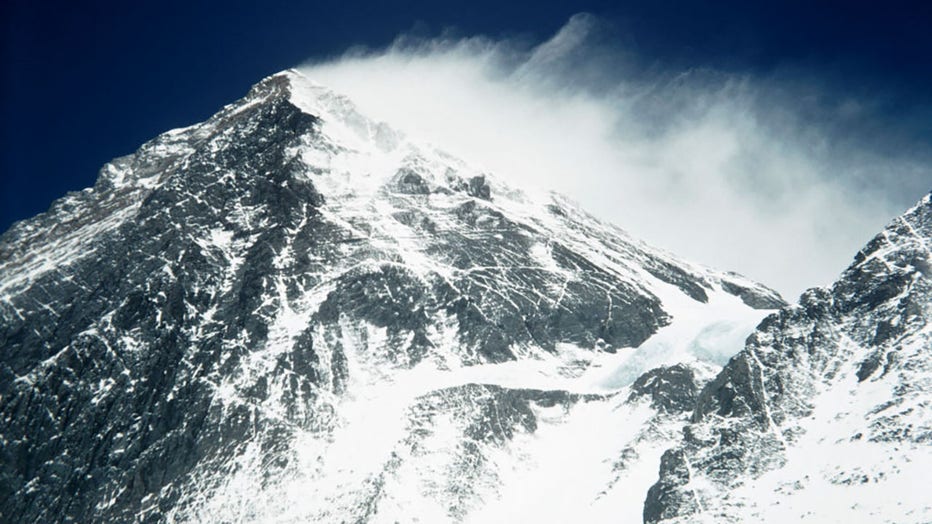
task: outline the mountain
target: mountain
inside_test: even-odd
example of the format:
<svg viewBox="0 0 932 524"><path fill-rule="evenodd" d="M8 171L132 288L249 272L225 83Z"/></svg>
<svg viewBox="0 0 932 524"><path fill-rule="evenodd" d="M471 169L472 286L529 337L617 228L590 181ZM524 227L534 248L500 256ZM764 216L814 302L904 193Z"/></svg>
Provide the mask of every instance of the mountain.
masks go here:
<svg viewBox="0 0 932 524"><path fill-rule="evenodd" d="M748 340L746 348L728 362L720 374L702 389L681 443L663 453L658 482L649 491L644 512L644 522L788 522L792 521L898 523L932 521L932 480L932 338L932 195L927 196L870 242L833 286L808 290L797 304L765 319Z"/></svg>
<svg viewBox="0 0 932 524"><path fill-rule="evenodd" d="M861 472L895 487L916 478L928 437L928 377L920 345L928 349L928 238L928 198L870 246L833 289L809 291L799 306L787 306L777 293L748 279L685 262L583 212L563 197L511 187L500 178L360 114L351 102L291 70L268 78L204 123L166 133L104 166L94 187L61 198L46 213L14 225L0 240L0 522L616 522L711 519L756 520L778 498L803 501L807 487L855 486ZM832 437L859 430L850 447L870 453L834 477L813 475L846 459ZM920 521L922 497L903 492L902 521ZM812 452L823 463L803 479L797 454Z"/></svg>
<svg viewBox="0 0 932 524"><path fill-rule="evenodd" d="M568 446L564 421L579 416L585 439L610 439L586 467L604 467L606 483L619 475L605 459L631 460L618 436L591 434L593 417L623 428L630 422L614 412L629 399L617 391L652 366L685 362L667 373L688 398L696 393L699 375L737 351L744 336L771 309L784 304L776 293L743 278L687 264L589 216L558 196L522 194L494 177L360 115L350 102L291 71L268 78L205 123L163 134L130 155L107 163L94 187L58 200L47 213L17 224L0 239L0 383L3 453L0 499L4 520L102 522L354 521L464 519L508 487L510 469L541 435ZM682 403L664 401L656 386L644 384L634 396L657 397L660 411L638 410L641 419L682 412ZM599 479L589 497L610 488Z"/></svg>

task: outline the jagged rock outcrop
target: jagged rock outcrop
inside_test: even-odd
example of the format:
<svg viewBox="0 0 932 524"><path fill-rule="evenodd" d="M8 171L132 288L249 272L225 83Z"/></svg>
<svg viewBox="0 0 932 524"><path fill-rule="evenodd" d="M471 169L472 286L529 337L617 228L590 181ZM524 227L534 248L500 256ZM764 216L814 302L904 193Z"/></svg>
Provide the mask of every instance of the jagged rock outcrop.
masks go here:
<svg viewBox="0 0 932 524"><path fill-rule="evenodd" d="M649 398L652 406L660 412L678 412L691 411L695 405L700 385L697 379L695 371L688 366L681 364L677 364L673 366L657 368L649 371L640 376L631 386L630 400L642 397Z"/></svg>
<svg viewBox="0 0 932 524"><path fill-rule="evenodd" d="M832 287L808 290L797 304L765 319L740 353L702 390L681 444L663 453L659 481L650 489L644 508L644 522L778 522L806 518L818 521L927 522L932 516L932 501L922 493L928 488L927 472L932 462L932 286L932 194L886 228L865 247Z"/></svg>

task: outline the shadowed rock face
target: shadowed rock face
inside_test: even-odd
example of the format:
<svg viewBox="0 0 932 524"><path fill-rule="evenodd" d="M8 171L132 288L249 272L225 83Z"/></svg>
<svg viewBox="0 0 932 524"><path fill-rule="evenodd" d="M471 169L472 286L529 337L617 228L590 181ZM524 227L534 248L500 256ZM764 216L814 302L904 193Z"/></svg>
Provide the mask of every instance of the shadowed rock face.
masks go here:
<svg viewBox="0 0 932 524"><path fill-rule="evenodd" d="M694 408L699 388L698 382L694 371L686 365L679 364L674 366L657 368L641 375L632 385L629 400L633 400L640 397L650 398L652 406L660 412L665 413L675 413L690 411Z"/></svg>
<svg viewBox="0 0 932 524"><path fill-rule="evenodd" d="M131 520L145 498L160 493L188 473L194 464L222 455L253 431L254 412L246 404L224 411L212 400L219 377L232 372L250 349L268 340L268 314L279 305L267 301L275 282L274 253L293 243L326 244L333 231L324 226L313 228L321 198L310 183L297 177L302 168L287 157L286 149L305 136L314 136L316 118L302 113L287 101L284 82L272 79L256 87L248 98L264 102L238 111L227 109L201 128L156 138L133 156L116 160L104 170L95 189L69 197L44 215L17 225L4 235L0 250L5 264L29 264L33 258L51 257L56 266L45 273L23 268L27 281L5 289L0 326L0 402L4 443L0 498L5 520L15 515L23 522L48 521ZM107 176L116 170L159 178L152 189L116 188ZM232 253L204 243L207 231L227 231L232 243L242 245L234 264ZM258 382L245 395L254 403L268 393ZM126 214L125 221L100 228L113 214ZM70 255L55 248L70 241L78 244ZM315 377L304 375L292 384L298 397L302 382ZM293 274L311 269L298 261Z"/></svg>
<svg viewBox="0 0 932 524"><path fill-rule="evenodd" d="M717 377L703 388L681 445L663 454L658 481L649 491L644 510L645 522L691 522L701 514L718 522L741 522L767 502L747 499L741 490L756 485L763 474L787 467L795 449L821 444L819 432L829 428L838 435L821 438L839 450L848 442L869 442L870 452L851 451L854 464L834 463L819 456L818 447L810 452L810 469L796 477L789 472L780 498L785 507L794 503L789 497L826 474L825 484L841 486L869 481L881 493L900 473L900 468L924 456L920 450L932 441L932 421L928 408L931 402L932 340L928 327L932 309L932 284L930 268L932 237L932 196L927 196L916 207L895 220L857 255L854 262L831 288L808 290L797 304L768 317L748 340L746 349L733 358ZM904 493L898 505L914 508L909 519L925 520L921 502ZM897 521L889 505L874 517L879 521ZM871 511L865 499L860 515ZM764 519L768 513L753 513ZM818 469L825 459L825 471Z"/></svg>
<svg viewBox="0 0 932 524"><path fill-rule="evenodd" d="M671 320L655 290L656 280L670 284L701 303L723 289L755 307L781 303L775 292L733 276L697 269L643 245L556 198L540 206L488 176L440 153L398 146L404 139L356 114L347 101L313 86L324 113L298 107L294 74L280 74L261 82L244 98L200 125L169 132L105 166L94 188L65 196L43 214L15 225L0 240L0 522L158 522L168 518L198 520L181 509L207 496L253 452L262 457L260 485L296 467L295 440L299 434L329 435L341 423L339 407L347 391L364 378L389 375L427 361L442 367L511 361L526 353L555 354L562 343L594 351L621 351L637 346ZM535 430L530 404L570 405L577 400L567 394L485 389L442 394L465 402L477 395L487 400L474 424L460 428L469 439L511 439L510 427ZM689 374L667 369L657 376L674 389L642 384L660 409L681 409L691 394ZM507 424L490 433L482 421L492 407L505 410ZM337 122L358 134L345 138L323 132L326 122ZM373 174L379 154L392 160L390 169ZM444 407L426 396L424 411Z"/></svg>

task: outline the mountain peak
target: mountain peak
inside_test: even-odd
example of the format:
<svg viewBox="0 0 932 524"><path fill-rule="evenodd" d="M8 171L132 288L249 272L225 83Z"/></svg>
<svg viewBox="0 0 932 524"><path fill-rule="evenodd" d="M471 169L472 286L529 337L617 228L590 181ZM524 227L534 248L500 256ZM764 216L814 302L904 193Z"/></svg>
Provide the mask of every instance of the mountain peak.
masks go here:
<svg viewBox="0 0 932 524"><path fill-rule="evenodd" d="M132 154L109 162L94 187L62 198L45 213L17 225L0 238L0 407L5 445L0 506L28 520L125 521L329 521L340 518L499 519L522 499L503 496L528 482L514 458L535 434L549 447L583 439L594 453L578 461L580 511L593 515L640 514L622 495L646 492L649 472L690 414L685 407L761 319L785 303L774 291L744 278L683 261L593 217L559 195L512 188L505 179L367 118L350 101L290 70L268 78L203 123L161 134ZM638 419L645 425L618 438L589 432L592 420L603 420L619 432ZM567 466L541 452L534 467L559 471ZM640 381L633 396L631 387L643 373L660 366L669 371ZM662 382L683 381L670 390Z"/></svg>

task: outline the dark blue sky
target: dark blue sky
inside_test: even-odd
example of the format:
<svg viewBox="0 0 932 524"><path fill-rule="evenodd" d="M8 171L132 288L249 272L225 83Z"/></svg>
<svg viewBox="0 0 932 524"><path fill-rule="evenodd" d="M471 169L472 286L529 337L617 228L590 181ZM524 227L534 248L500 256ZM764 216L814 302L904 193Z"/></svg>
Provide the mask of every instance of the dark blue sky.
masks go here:
<svg viewBox="0 0 932 524"><path fill-rule="evenodd" d="M6 0L1 7L3 75L0 114L2 149L0 160L0 232L13 222L45 210L55 197L93 184L98 170L108 159L133 152L141 143L168 129L199 122L242 95L260 78L312 58L333 57L356 45L383 47L402 31L433 35L448 27L463 35L513 36L542 41L562 26L571 15L585 10L613 23L620 41L649 66L664 68L706 67L761 76L785 68L801 70L832 85L884 100L880 126L902 133L905 143L932 145L932 9L921 2L796 2L764 3L724 1L545 2L427 1L387 2L321 1L317 2L243 1L208 2L165 0L158 2L50 2Z"/></svg>

